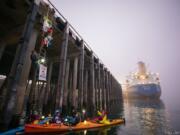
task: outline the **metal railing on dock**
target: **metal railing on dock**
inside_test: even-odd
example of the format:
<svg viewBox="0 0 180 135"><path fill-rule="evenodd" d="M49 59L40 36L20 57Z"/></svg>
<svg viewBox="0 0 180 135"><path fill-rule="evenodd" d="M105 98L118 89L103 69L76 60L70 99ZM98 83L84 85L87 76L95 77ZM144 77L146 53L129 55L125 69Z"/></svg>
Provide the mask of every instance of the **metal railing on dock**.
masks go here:
<svg viewBox="0 0 180 135"><path fill-rule="evenodd" d="M93 53L94 56L98 59L99 59L99 62L103 64L102 60L98 57L96 53L94 52L93 51L91 47L89 45L82 37L77 31L71 24L69 21L68 23L68 21L60 12L54 5L50 0L42 0L47 3L52 7L50 8L52 8L56 11L56 13L55 11L56 16L60 17L64 22L65 24L66 22L70 25L69 26L70 29L72 33L73 31L73 33L76 37L81 38L79 39L84 41L85 48L86 47L88 50L89 48L89 51Z"/></svg>

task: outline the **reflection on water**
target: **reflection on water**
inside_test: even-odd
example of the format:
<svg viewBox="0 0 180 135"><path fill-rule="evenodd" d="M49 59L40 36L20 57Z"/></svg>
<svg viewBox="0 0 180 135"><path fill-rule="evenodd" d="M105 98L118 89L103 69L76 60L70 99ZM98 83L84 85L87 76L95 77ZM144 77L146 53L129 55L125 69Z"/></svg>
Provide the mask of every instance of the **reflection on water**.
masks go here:
<svg viewBox="0 0 180 135"><path fill-rule="evenodd" d="M86 130L81 132L77 132L73 133L75 132L64 134L65 135L117 135L118 134L117 130L118 131L119 126L113 126L115 127L111 127L101 128L97 130L98 129L94 130L87 130L89 131Z"/></svg>
<svg viewBox="0 0 180 135"><path fill-rule="evenodd" d="M180 135L179 131L172 130L169 126L169 121L167 117L166 107L165 106L162 100L129 100L125 99L123 105L121 104L116 103L111 105L111 110L112 114L108 117L114 118L118 118L124 116L126 119L126 124L124 125L120 125L109 128L103 128L96 130L87 131L87 130L81 132L73 133L69 133L65 135Z"/></svg>
<svg viewBox="0 0 180 135"><path fill-rule="evenodd" d="M124 103L125 111L125 115L127 122L126 126L120 131L118 132L122 132L126 134L140 134L145 135L143 134L150 135L155 135L168 134L169 131L170 133L170 129L168 126L168 122L166 118L165 106L163 102L160 100L125 100Z"/></svg>

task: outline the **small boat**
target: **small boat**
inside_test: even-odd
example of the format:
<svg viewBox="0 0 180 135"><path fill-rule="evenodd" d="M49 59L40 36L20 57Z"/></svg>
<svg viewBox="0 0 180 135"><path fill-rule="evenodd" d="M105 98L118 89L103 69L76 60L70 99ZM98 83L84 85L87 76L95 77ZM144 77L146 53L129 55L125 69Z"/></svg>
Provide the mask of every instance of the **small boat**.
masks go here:
<svg viewBox="0 0 180 135"><path fill-rule="evenodd" d="M131 73L126 81L126 87L124 93L125 97L132 98L146 98L155 99L159 99L161 95L161 89L160 85L159 74L157 73L148 72L146 68L146 66L144 62L140 61L139 63L138 61L138 68L137 72Z"/></svg>
<svg viewBox="0 0 180 135"><path fill-rule="evenodd" d="M61 124L45 124L41 125L37 124L26 124L25 127L25 132L26 134L30 133L28 134L43 133L63 133L73 131L78 131L91 129L95 129L105 127L116 125L126 122L125 121L124 119L115 119L110 121L110 124L103 124L97 123L90 121L86 121L78 123L76 126L68 126Z"/></svg>

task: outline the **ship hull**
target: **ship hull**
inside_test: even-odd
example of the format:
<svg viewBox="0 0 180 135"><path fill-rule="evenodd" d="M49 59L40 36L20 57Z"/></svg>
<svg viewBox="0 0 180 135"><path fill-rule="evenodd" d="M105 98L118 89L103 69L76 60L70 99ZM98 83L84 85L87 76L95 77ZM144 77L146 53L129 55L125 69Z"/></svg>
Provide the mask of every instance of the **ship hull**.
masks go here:
<svg viewBox="0 0 180 135"><path fill-rule="evenodd" d="M129 86L127 89L127 94L128 98L148 98L155 99L159 99L161 95L161 88L159 84L135 84L137 85Z"/></svg>

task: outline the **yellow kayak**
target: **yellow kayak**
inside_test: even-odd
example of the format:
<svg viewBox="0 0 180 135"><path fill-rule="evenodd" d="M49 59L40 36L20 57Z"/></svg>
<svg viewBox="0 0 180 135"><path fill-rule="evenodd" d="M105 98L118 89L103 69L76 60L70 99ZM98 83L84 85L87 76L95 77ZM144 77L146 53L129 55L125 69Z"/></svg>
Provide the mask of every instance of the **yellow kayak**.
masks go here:
<svg viewBox="0 0 180 135"><path fill-rule="evenodd" d="M34 124L26 124L25 127L25 133L45 133L56 132L61 133L72 131L77 131L89 129L93 129L98 128L110 126L117 125L125 122L124 119L115 119L111 121L107 124L95 123L96 122L86 121L78 123L76 126L68 126L61 124L46 124L42 125Z"/></svg>

